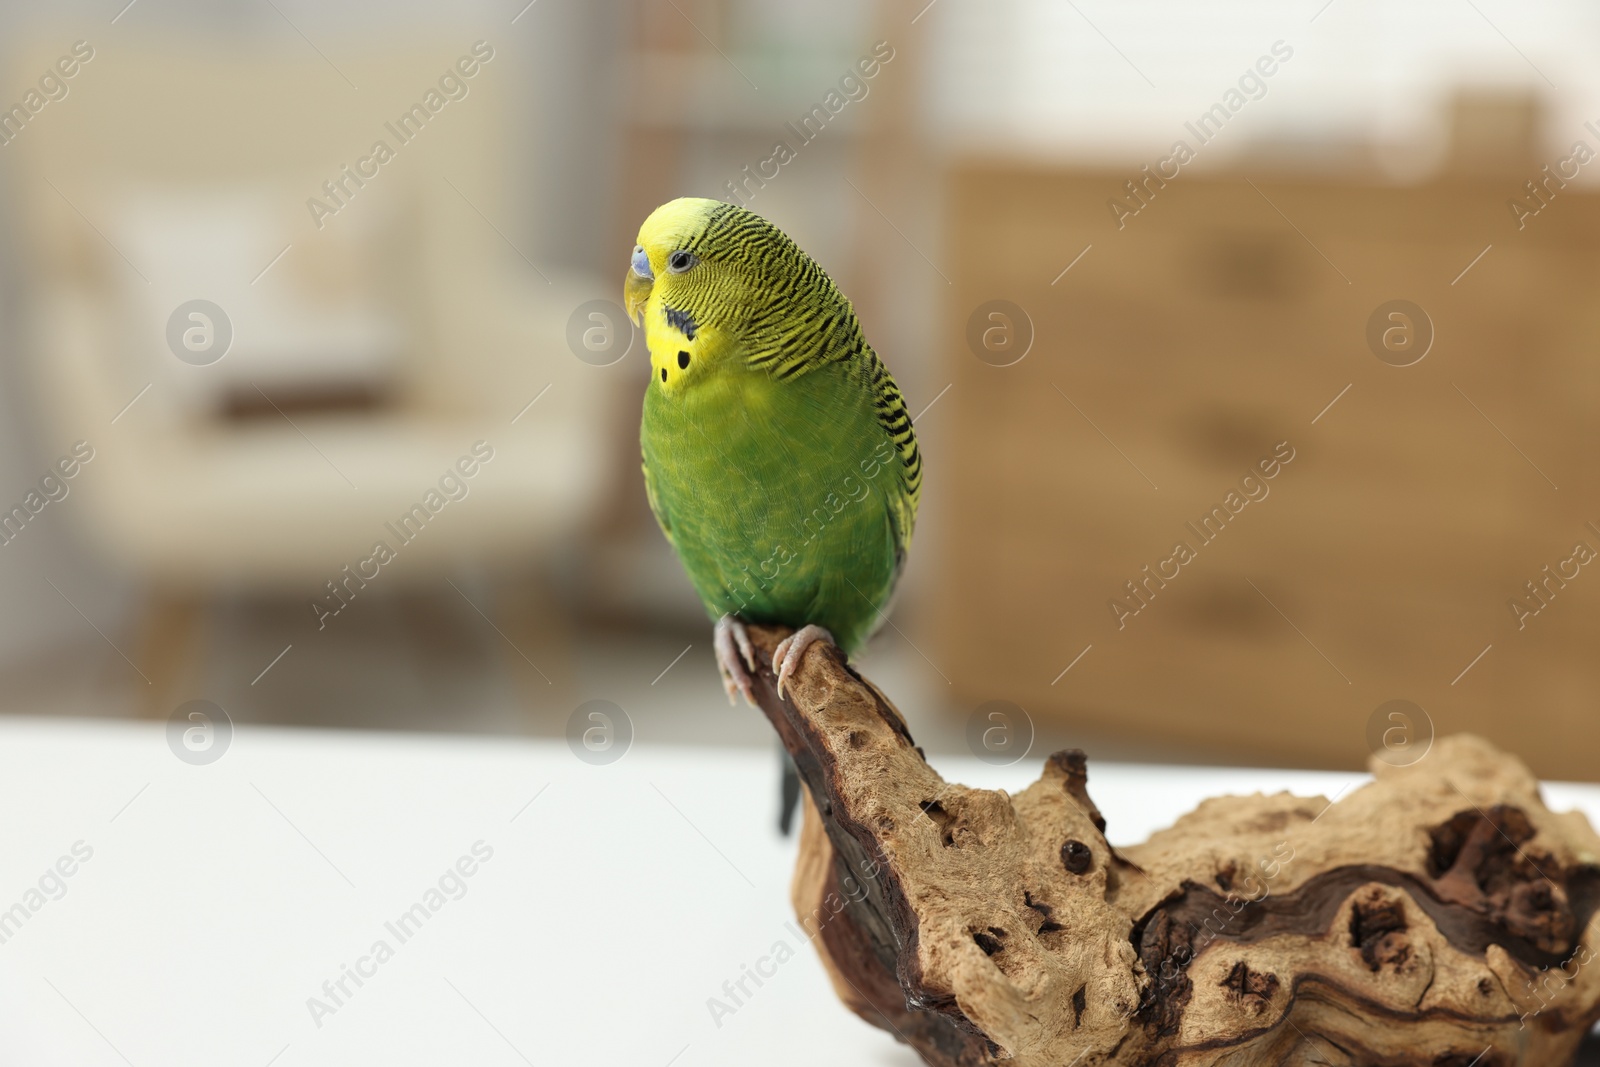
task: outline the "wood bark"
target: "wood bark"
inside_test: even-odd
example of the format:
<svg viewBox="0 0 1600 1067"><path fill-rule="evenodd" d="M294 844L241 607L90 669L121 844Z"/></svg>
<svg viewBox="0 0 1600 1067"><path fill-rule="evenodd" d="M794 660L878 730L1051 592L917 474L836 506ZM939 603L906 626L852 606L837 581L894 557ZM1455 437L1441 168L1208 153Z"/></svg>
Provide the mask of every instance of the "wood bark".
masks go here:
<svg viewBox="0 0 1600 1067"><path fill-rule="evenodd" d="M1086 758L1074 749L1048 756L1039 779L1016 796L948 783L928 764L894 705L827 644L816 644L780 699L768 669L758 678L758 701L800 770L808 794L792 899L845 1006L909 1045L933 1067L1097 1067L1243 1067L1323 1064L1338 1067L1561 1067L1600 1014L1600 838L1581 815L1547 810L1535 779L1518 760L1469 735L1440 739L1422 761L1404 768L1373 761L1374 781L1339 798L1262 795L1212 798L1136 848L1113 849L1089 792ZM767 662L786 629L752 626L751 637Z"/></svg>

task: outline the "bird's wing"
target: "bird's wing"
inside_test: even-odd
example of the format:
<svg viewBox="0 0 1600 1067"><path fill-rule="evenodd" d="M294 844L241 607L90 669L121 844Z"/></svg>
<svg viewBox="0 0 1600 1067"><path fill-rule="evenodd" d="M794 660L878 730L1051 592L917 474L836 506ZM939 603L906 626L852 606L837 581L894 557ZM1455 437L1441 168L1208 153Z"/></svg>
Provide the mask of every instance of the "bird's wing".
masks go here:
<svg viewBox="0 0 1600 1067"><path fill-rule="evenodd" d="M897 561L897 576L911 542L920 495L922 476L922 461L911 419L900 390L884 364L869 347L864 354L868 366L869 382L877 421L895 447L899 460L898 492L892 492L889 499L890 521L894 531Z"/></svg>

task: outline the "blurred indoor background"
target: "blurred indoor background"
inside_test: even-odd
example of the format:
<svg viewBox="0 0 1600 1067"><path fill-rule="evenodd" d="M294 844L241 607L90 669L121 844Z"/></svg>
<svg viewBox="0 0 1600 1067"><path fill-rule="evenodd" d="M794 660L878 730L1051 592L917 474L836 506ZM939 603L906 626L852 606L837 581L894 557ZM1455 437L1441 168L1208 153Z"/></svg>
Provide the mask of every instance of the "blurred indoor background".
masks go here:
<svg viewBox="0 0 1600 1067"><path fill-rule="evenodd" d="M604 308L615 306L637 226L654 205L681 194L737 199L781 225L841 283L908 397L927 462L923 511L902 596L862 661L932 751L965 752L974 713L997 700L1025 710L1037 753L1070 742L1101 758L1355 767L1389 730L1484 733L1554 778L1599 778L1599 479L1600 283L1600 9L1568 0L1218 2L673 0L314 5L303 0L111 0L0 7L0 711L164 719L187 699L213 700L236 721L560 736L579 702L602 697L626 709L640 742L771 745L759 713L725 705L711 656L710 626L645 506L636 439L646 360Z"/></svg>

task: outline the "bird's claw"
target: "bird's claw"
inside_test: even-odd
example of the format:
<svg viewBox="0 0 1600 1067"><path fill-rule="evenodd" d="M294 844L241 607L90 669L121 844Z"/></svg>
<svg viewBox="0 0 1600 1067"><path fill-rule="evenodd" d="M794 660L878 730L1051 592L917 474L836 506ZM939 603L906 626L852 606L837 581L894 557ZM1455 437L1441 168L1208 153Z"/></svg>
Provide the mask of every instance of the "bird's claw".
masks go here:
<svg viewBox="0 0 1600 1067"><path fill-rule="evenodd" d="M750 675L755 669L754 649L742 622L730 615L723 615L716 624L714 631L714 648L721 677L731 706L736 705L735 693L742 693L751 706L756 706L753 682Z"/></svg>
<svg viewBox="0 0 1600 1067"><path fill-rule="evenodd" d="M773 669L777 677L777 693L781 699L784 695L785 683L798 669L804 654L811 644L820 640L835 644L834 638L827 629L813 624L808 624L780 642L774 652Z"/></svg>

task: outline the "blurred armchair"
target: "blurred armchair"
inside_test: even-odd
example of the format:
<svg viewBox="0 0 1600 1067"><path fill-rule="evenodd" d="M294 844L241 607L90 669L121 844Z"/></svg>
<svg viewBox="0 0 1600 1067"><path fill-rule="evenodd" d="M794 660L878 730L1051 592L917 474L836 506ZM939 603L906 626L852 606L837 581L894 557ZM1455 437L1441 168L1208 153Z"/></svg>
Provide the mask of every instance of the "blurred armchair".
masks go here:
<svg viewBox="0 0 1600 1067"><path fill-rule="evenodd" d="M20 167L15 194L31 318L27 354L46 451L87 439L96 455L72 514L93 547L153 594L144 657L157 690L176 667L204 600L222 589L318 598L381 539L397 551L383 584L434 582L451 566L527 567L581 530L597 506L611 464L603 412L616 375L578 360L566 345L567 320L581 303L612 295L616 285L534 266L507 236L516 213L508 164L510 63L460 46L390 48L364 62L342 61L359 92L319 58L210 59L196 43L120 43L81 65L66 96L36 115L6 147ZM479 440L494 450L465 491L403 547L389 532ZM224 322L176 318L233 334L221 359L181 358L168 338L175 310L197 298L222 308ZM46 68L56 55L40 50L20 69ZM362 164L381 140L387 160Z"/></svg>

